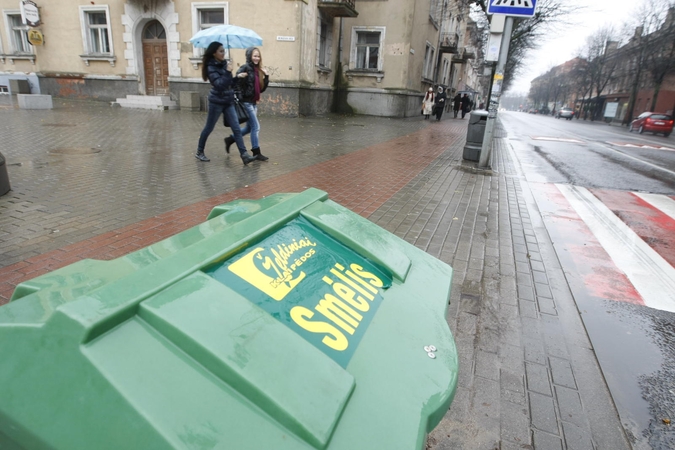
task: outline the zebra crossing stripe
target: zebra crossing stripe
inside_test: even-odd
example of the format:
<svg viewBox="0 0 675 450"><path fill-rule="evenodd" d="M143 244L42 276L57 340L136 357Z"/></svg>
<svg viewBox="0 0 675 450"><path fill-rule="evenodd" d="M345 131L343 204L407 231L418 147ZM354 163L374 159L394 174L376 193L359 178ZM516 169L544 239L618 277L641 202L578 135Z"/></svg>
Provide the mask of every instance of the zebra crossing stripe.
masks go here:
<svg viewBox="0 0 675 450"><path fill-rule="evenodd" d="M669 197L662 195L633 192L634 195L640 198L662 212L670 217L675 220L675 200Z"/></svg>
<svg viewBox="0 0 675 450"><path fill-rule="evenodd" d="M626 276L641 296L647 306L661 310L675 312L675 269L656 252L644 242L641 238L589 191L582 187L556 184L557 187L582 220L595 236L615 264Z"/></svg>

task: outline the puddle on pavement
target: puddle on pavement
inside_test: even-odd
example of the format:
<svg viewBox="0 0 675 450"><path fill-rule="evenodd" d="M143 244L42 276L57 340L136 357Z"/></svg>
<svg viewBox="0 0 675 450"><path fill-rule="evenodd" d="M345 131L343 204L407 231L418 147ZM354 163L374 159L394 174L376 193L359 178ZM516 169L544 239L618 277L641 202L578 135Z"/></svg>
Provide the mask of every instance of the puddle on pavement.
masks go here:
<svg viewBox="0 0 675 450"><path fill-rule="evenodd" d="M52 154L67 155L86 155L99 153L102 150L99 148L79 147L71 148L57 148L49 150L48 153Z"/></svg>

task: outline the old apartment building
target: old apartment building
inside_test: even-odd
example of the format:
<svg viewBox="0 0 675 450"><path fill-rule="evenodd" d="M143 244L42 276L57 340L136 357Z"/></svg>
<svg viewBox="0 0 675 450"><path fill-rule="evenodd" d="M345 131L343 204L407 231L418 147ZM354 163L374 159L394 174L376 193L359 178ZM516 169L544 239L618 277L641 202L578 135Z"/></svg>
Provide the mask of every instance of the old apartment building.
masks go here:
<svg viewBox="0 0 675 450"><path fill-rule="evenodd" d="M219 24L233 24L254 30L263 38L262 56L271 76L271 85L261 104L262 112L289 115L313 115L336 110L361 114L401 117L419 114L420 94L430 85L440 84L463 90L478 90L477 79L471 63L477 54L470 41L472 23L463 0L208 0L200 1L178 0L32 0L27 10L38 12L39 24L26 22L26 0L0 0L0 91L8 92L21 79L30 91L60 97L90 99L113 102L129 95L150 97L159 96L179 102L181 91L199 91L204 109L208 85L200 79L201 50L192 46L188 40L199 30ZM232 49L230 55L236 66L244 62L244 50Z"/></svg>
<svg viewBox="0 0 675 450"><path fill-rule="evenodd" d="M641 26L636 27L633 34L622 42L615 40L606 41L602 52L591 59L578 57L552 68L546 73L532 80L529 97L534 108L546 107L551 111L564 106L574 107L578 117L626 125L640 114L647 111L672 114L675 109L675 7L671 7L660 25L652 30L646 30Z"/></svg>

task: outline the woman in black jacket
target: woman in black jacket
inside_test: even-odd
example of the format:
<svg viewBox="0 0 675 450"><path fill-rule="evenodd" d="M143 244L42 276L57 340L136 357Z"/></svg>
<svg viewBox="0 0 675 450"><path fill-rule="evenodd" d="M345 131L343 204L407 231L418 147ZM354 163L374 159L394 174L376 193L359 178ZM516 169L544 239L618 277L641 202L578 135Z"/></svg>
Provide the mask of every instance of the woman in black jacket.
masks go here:
<svg viewBox="0 0 675 450"><path fill-rule="evenodd" d="M442 86L438 86L438 93L435 99L434 111L437 121L440 121L442 115L445 107L445 103L447 99L447 97Z"/></svg>
<svg viewBox="0 0 675 450"><path fill-rule="evenodd" d="M204 81L210 81L212 86L208 98L209 103L207 121L199 139L198 148L195 157L201 161L206 162L210 161L204 153L207 138L213 130L221 115L223 113L234 135L234 140L237 144L242 160L245 165L256 159L248 153L246 149L234 106L234 93L233 88L236 83L236 79L232 75L231 61L225 61L225 51L221 43L213 42L207 48L202 59L202 77Z"/></svg>
<svg viewBox="0 0 675 450"><path fill-rule="evenodd" d="M246 63L241 66L237 72L240 88L240 101L248 113L249 119L242 131L242 135L250 134L251 144L253 156L260 161L266 161L270 159L262 154L259 145L259 136L260 126L257 116L257 107L256 105L260 98L260 94L264 92L268 87L269 79L268 73L262 66L261 54L259 49L255 47L249 47L246 51ZM234 136L225 137L225 147L228 154L230 146L235 142Z"/></svg>

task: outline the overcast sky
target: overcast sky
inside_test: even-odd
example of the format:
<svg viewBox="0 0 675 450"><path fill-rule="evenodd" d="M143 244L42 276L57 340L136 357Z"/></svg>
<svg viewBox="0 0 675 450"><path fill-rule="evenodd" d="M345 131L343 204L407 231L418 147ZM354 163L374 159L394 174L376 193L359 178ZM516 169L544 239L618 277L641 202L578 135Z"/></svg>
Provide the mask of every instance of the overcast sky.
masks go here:
<svg viewBox="0 0 675 450"><path fill-rule="evenodd" d="M578 54L578 50L584 46L586 38L604 24L612 24L619 28L630 18L631 13L635 13L637 7L641 4L643 0L566 0L567 4L576 5L583 8L578 13L574 13L568 19L571 25L562 27L557 25L556 31L543 41L539 49L529 53L524 64L519 76L515 79L509 93L513 94L520 92L527 94L529 90L531 80L544 73L551 68L574 58Z"/></svg>

